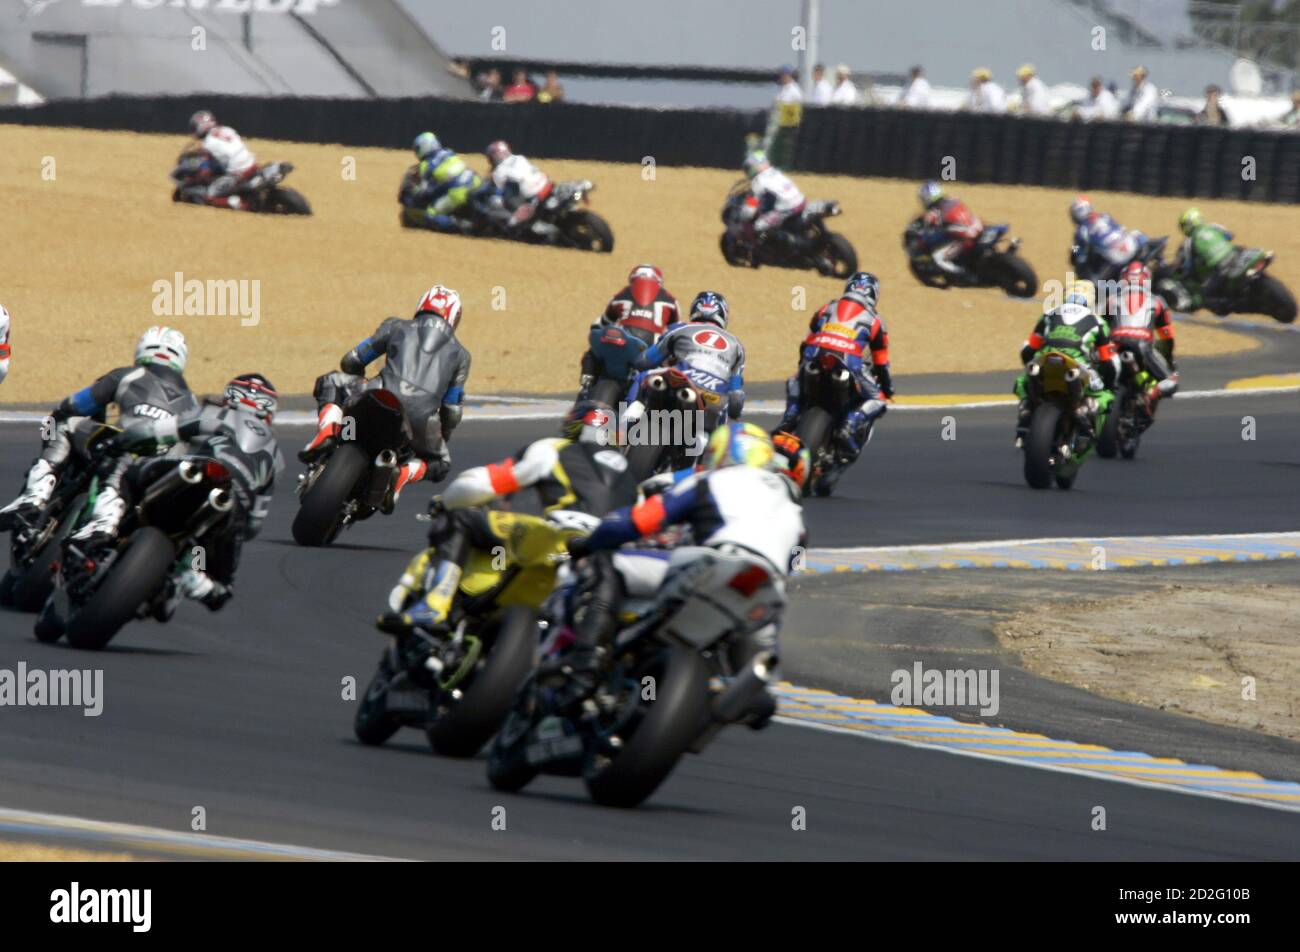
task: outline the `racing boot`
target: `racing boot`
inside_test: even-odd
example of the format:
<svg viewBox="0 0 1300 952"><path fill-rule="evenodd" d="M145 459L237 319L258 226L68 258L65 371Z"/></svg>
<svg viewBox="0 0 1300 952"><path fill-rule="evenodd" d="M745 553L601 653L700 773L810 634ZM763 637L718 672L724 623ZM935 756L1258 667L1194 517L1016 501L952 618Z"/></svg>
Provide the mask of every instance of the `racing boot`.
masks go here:
<svg viewBox="0 0 1300 952"><path fill-rule="evenodd" d="M341 431L343 412L342 407L333 403L325 403L318 412L318 430L307 446L298 453L299 460L309 464L336 444Z"/></svg>
<svg viewBox="0 0 1300 952"><path fill-rule="evenodd" d="M179 590L184 597L200 602L211 611L216 611L226 603L233 595L232 589L203 572L192 568L186 570L179 578Z"/></svg>
<svg viewBox="0 0 1300 952"><path fill-rule="evenodd" d="M78 542L97 544L108 541L114 537L127 508L126 501L115 487L105 486L100 489L97 495L88 520L72 534L71 539Z"/></svg>
<svg viewBox="0 0 1300 952"><path fill-rule="evenodd" d="M37 459L28 471L24 490L14 501L0 510L0 531L6 531L17 527L23 523L31 524L40 514L48 503L57 484L57 475L52 465L44 459Z"/></svg>
<svg viewBox="0 0 1300 952"><path fill-rule="evenodd" d="M787 379L786 384L786 405L781 420L772 433L783 432L794 433L799 417L799 387L797 374Z"/></svg>
<svg viewBox="0 0 1300 952"><path fill-rule="evenodd" d="M385 514L391 514L403 488L409 483L421 480L428 471L428 465L425 461L413 458L399 467L394 485L390 494L386 497L382 508Z"/></svg>
<svg viewBox="0 0 1300 952"><path fill-rule="evenodd" d="M445 625L456 592L462 576L462 567L453 560L443 560L426 574L425 596L404 611L391 611L381 614L375 624L379 630L389 634L400 635L409 634L415 627L430 629Z"/></svg>

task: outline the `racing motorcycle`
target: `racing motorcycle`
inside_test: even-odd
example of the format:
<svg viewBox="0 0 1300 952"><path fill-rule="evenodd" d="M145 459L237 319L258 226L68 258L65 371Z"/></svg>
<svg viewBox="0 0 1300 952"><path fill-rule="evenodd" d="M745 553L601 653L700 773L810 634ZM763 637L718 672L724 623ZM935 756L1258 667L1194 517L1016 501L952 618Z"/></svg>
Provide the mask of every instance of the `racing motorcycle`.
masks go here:
<svg viewBox="0 0 1300 952"><path fill-rule="evenodd" d="M845 362L846 355L856 353L859 348L852 339L823 330L810 341L820 347L815 354L801 363L799 370L799 417L794 429L795 434L809 451L811 459L806 489L815 496L825 497L830 495L844 468L836 457L834 428L852 399L852 375Z"/></svg>
<svg viewBox="0 0 1300 952"><path fill-rule="evenodd" d="M597 401L611 407L617 407L626 395L633 372L633 363L647 350L647 344L639 337L617 326L607 325L593 328L589 336L590 349L596 360L597 371L592 382L577 398Z"/></svg>
<svg viewBox="0 0 1300 952"><path fill-rule="evenodd" d="M608 806L633 807L650 797L686 752L700 754L725 725L752 721L773 672L775 657L765 650L751 651L751 635L776 622L784 606L784 583L753 555L739 551L719 551L682 570L687 577L679 599L627 604L609 661L598 674L593 693L583 697L553 658L566 639L567 628L559 623L567 593L562 586L547 600L539 625L546 639L543 662L522 685L489 751L487 778L496 789L515 793L540 773L582 777L591 799Z"/></svg>
<svg viewBox="0 0 1300 952"><path fill-rule="evenodd" d="M114 427L103 425L88 431L70 430L71 450L67 464L48 503L36 521L13 530L11 538L11 564L0 583L0 604L24 612L38 612L54 588L54 578L62 539L70 530L80 511L78 502L85 493L95 473L95 468L91 463L105 442L120 431Z"/></svg>
<svg viewBox="0 0 1300 952"><path fill-rule="evenodd" d="M589 194L596 186L589 180L554 182L550 193L538 206L535 214L522 229L509 229L504 222L508 217L499 194L489 187L471 196L469 201L453 214L462 234L470 236L500 238L605 253L612 252L614 245L612 229L602 217L589 209ZM418 166L410 166L399 188L398 199L402 206L398 220L403 227L429 228L424 208L408 206L408 198L420 185Z"/></svg>
<svg viewBox="0 0 1300 952"><path fill-rule="evenodd" d="M409 443L409 425L405 411L398 397L387 389L377 388L365 391L344 409L344 428L337 443L314 460L299 478L297 491L301 504L292 524L292 534L296 542L305 546L329 545L343 529L380 511L391 511L393 490L402 460L401 455Z"/></svg>
<svg viewBox="0 0 1300 952"><path fill-rule="evenodd" d="M1145 408L1143 396L1154 381L1143 366L1140 351L1120 345L1120 373L1115 386L1111 408L1104 425L1098 435L1097 446L1098 455L1104 458L1112 458L1118 455L1125 459L1132 459L1136 456L1141 436L1155 422Z"/></svg>
<svg viewBox="0 0 1300 952"><path fill-rule="evenodd" d="M1080 247L1077 243L1071 246L1070 255L1070 265L1076 269L1077 277L1095 283L1106 281L1116 282L1124 269L1133 261L1140 261L1150 269L1153 274L1163 265L1163 256L1168 240L1167 236L1148 240L1130 260L1117 266L1097 253L1095 249L1090 249L1083 263L1076 266L1077 257ZM1099 289L1098 298L1102 296Z"/></svg>
<svg viewBox="0 0 1300 952"><path fill-rule="evenodd" d="M161 458L148 463L147 483L124 516L115 539L97 546L69 538L64 541L56 587L37 618L34 631L39 641L54 642L65 634L70 644L80 649L102 650L127 622L150 617L163 622L169 620L182 598L177 579L191 563L194 551L200 551L226 530L236 508L231 472L220 462L200 456ZM99 488L99 473L91 481L85 513L92 507Z"/></svg>
<svg viewBox="0 0 1300 952"><path fill-rule="evenodd" d="M1088 368L1067 355L1059 352L1044 352L1035 356L1027 366L1027 394L1032 411L1024 446L1024 476L1030 486L1037 489L1049 488L1053 480L1060 489L1071 489L1083 461L1092 447L1092 441L1079 434L1077 419L1080 412L1087 412L1087 390ZM1100 429L1105 427L1105 419L1098 419L1095 425Z"/></svg>
<svg viewBox="0 0 1300 952"><path fill-rule="evenodd" d="M703 425L706 440L724 410L722 395L697 381L692 376L701 373L683 364L677 367L655 369L647 373L638 394L637 402L644 408L638 416L628 416L625 422L629 470L639 483L659 472L678 470L692 465L699 460L689 452L695 448L698 435L684 421Z"/></svg>
<svg viewBox="0 0 1300 952"><path fill-rule="evenodd" d="M844 281L857 270L857 255L851 243L843 236L826 228L825 219L841 214L840 203L833 201L809 201L800 216L785 223L782 227L789 240L783 243L770 236L753 243L744 239L743 230L746 223L742 210L750 193L747 181L743 180L734 186L725 201L721 216L726 229L720 239L721 253L730 266L757 268L763 265L800 269L812 269L822 275Z"/></svg>
<svg viewBox="0 0 1300 952"><path fill-rule="evenodd" d="M258 167L251 176L239 182L234 192L243 202L241 210L290 215L311 215L311 208L306 198L296 190L280 184L295 166L287 162L272 162ZM170 177L175 186L172 197L173 202L206 205L212 204L204 196L186 189L192 186L207 186L215 174L210 158L202 152L187 151L182 153Z"/></svg>
<svg viewBox="0 0 1300 952"><path fill-rule="evenodd" d="M952 274L939 268L925 247L923 218L918 217L909 224L903 235L903 247L908 252L910 269L916 278L925 286L944 289L952 287L998 287L1011 296L1026 298L1037 294L1038 282L1033 268L1017 254L1020 239L1004 239L1010 227L1006 225L985 226L973 249L959 260L962 270Z"/></svg>
<svg viewBox="0 0 1300 952"><path fill-rule="evenodd" d="M423 729L434 752L447 756L472 757L497 730L509 711L513 695L532 668L538 643L536 611L555 586L556 567L568 558L565 541L592 526L559 525L550 520L527 515L489 511L488 519L508 521L501 536L526 540L520 549L471 550L445 626L392 635L358 708L353 727L358 740L368 745L381 745L403 726ZM409 596L399 610L405 610L416 596Z"/></svg>
<svg viewBox="0 0 1300 952"><path fill-rule="evenodd" d="M1230 260L1225 264L1227 279L1221 286L1221 293L1211 298L1204 297L1201 288L1187 281L1181 276L1182 256L1181 250L1172 268L1165 266L1155 273L1154 287L1172 309L1185 313L1204 308L1223 318L1231 313L1256 313L1271 316L1280 323L1289 324L1296 320L1297 304L1295 296L1281 281L1265 272L1275 257L1272 250L1238 247Z"/></svg>

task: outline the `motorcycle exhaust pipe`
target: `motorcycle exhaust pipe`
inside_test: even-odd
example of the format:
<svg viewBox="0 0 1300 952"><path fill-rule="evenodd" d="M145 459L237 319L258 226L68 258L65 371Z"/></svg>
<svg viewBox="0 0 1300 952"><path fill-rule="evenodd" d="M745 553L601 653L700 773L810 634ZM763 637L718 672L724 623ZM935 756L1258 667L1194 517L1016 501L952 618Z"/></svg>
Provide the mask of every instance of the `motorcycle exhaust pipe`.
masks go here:
<svg viewBox="0 0 1300 952"><path fill-rule="evenodd" d="M213 488L208 495L208 503L211 508L220 513L225 513L231 510L235 501L232 493L226 488Z"/></svg>
<svg viewBox="0 0 1300 952"><path fill-rule="evenodd" d="M185 483L193 485L199 483L203 478L203 465L190 460L186 460L181 462L177 468L177 471L180 477Z"/></svg>
<svg viewBox="0 0 1300 952"><path fill-rule="evenodd" d="M142 510L147 509L160 498L185 485L193 485L202 479L201 466L184 460L173 470L150 486L142 496L139 506Z"/></svg>
<svg viewBox="0 0 1300 952"><path fill-rule="evenodd" d="M678 400L683 404L694 405L697 399L695 392L689 388L684 388L678 391L677 396Z"/></svg>
<svg viewBox="0 0 1300 952"><path fill-rule="evenodd" d="M1069 382L1073 382L1079 378L1081 374L1081 370L1077 367L1072 367L1065 373L1065 379Z"/></svg>
<svg viewBox="0 0 1300 952"><path fill-rule="evenodd" d="M658 391L663 391L667 388L667 384L663 375L657 375L649 378L647 382L650 389Z"/></svg>
<svg viewBox="0 0 1300 952"><path fill-rule="evenodd" d="M747 714L754 699L769 683L774 673L775 657L771 651L760 651L720 694L713 699L712 712L715 718L726 723L736 723Z"/></svg>
<svg viewBox="0 0 1300 952"><path fill-rule="evenodd" d="M378 509L383 503L393 479L398 462L396 452L391 449L384 449L376 457L374 461L374 468L362 499L363 503L369 508Z"/></svg>

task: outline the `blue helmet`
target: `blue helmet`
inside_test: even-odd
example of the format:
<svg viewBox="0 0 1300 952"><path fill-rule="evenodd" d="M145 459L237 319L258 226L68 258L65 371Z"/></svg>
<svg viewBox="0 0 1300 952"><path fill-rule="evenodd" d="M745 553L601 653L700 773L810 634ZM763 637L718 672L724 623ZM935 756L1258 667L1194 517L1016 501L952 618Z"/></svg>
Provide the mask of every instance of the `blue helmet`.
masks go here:
<svg viewBox="0 0 1300 952"><path fill-rule="evenodd" d="M878 301L880 285L879 279L872 273L860 271L852 275L847 282L844 289L844 295L855 294L866 300L870 307L875 308Z"/></svg>
<svg viewBox="0 0 1300 952"><path fill-rule="evenodd" d="M417 157L422 160L427 159L442 148L440 141L433 132L424 132L417 136L413 142L413 149Z"/></svg>
<svg viewBox="0 0 1300 952"><path fill-rule="evenodd" d="M944 191L943 187L939 182L932 180L927 180L920 187L918 191L918 197L923 207L928 209L944 197Z"/></svg>
<svg viewBox="0 0 1300 952"><path fill-rule="evenodd" d="M711 291L703 291L696 296L690 308L689 318L690 322L707 322L712 323L721 329L725 329L728 321L728 306L726 300L721 294Z"/></svg>

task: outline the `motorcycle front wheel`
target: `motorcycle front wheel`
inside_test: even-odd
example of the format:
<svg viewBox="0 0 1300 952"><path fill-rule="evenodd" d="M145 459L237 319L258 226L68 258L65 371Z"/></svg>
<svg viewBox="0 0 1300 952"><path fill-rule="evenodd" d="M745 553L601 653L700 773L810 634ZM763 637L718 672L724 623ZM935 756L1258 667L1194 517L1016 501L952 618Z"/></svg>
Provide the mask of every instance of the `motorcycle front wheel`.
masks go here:
<svg viewBox="0 0 1300 952"><path fill-rule="evenodd" d="M269 194L266 206L266 210L272 213L290 215L302 215L307 216L313 214L310 205L305 197L295 189L284 187L277 187Z"/></svg>
<svg viewBox="0 0 1300 952"><path fill-rule="evenodd" d="M567 239L578 249L600 253L611 253L615 244L612 230L606 221L594 212L586 211L576 211L566 215L560 225Z"/></svg>

